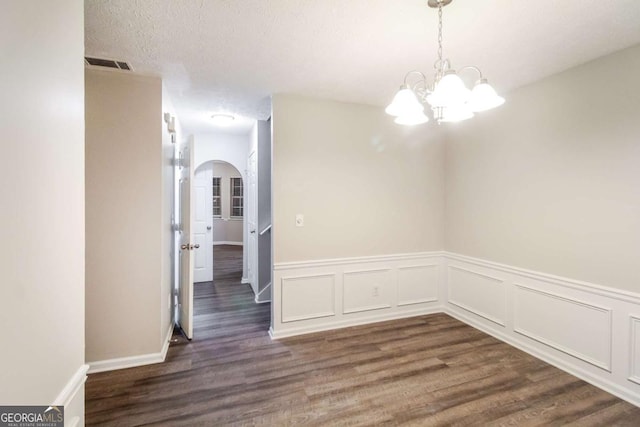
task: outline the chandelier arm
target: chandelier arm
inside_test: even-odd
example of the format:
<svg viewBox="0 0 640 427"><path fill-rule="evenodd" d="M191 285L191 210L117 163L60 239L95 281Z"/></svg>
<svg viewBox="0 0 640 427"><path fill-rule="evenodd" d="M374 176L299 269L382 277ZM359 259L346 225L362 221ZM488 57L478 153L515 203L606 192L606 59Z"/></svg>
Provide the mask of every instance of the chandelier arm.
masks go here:
<svg viewBox="0 0 640 427"><path fill-rule="evenodd" d="M423 103L426 98L428 91L428 86L427 79L425 74L418 70L412 70L405 75L404 82L403 86L407 88L411 88L414 92L421 100ZM411 75L417 75L419 77L415 83L411 85L408 82Z"/></svg>
<svg viewBox="0 0 640 427"><path fill-rule="evenodd" d="M404 80L404 84L405 86L409 86L408 83L409 76L412 75L416 74L420 76L420 80L425 81L426 83L426 78L425 74L418 70L410 70L405 76Z"/></svg>
<svg viewBox="0 0 640 427"><path fill-rule="evenodd" d="M476 71L479 75L479 80L482 80L483 78L482 72L481 71L478 67L474 66L464 66L458 70L458 73L460 73L465 70L467 69L471 69Z"/></svg>
<svg viewBox="0 0 640 427"><path fill-rule="evenodd" d="M426 101L426 97L429 93L429 88L428 88L426 80L419 80L412 88L412 89L420 101L424 103Z"/></svg>

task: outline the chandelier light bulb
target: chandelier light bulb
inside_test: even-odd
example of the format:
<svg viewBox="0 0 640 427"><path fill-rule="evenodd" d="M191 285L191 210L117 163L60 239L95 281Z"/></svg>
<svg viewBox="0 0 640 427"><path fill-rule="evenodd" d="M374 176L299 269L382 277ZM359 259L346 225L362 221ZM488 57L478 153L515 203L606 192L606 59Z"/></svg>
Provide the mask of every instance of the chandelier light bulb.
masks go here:
<svg viewBox="0 0 640 427"><path fill-rule="evenodd" d="M502 105L505 101L505 99L497 95L496 91L488 83L486 79L481 79L476 84L471 92L471 95L468 104L469 108L474 112L479 112L488 110Z"/></svg>
<svg viewBox="0 0 640 427"><path fill-rule="evenodd" d="M396 117L403 116L414 116L423 113L424 107L420 102L414 92L409 88L403 85L394 97L392 102L385 110L386 113Z"/></svg>

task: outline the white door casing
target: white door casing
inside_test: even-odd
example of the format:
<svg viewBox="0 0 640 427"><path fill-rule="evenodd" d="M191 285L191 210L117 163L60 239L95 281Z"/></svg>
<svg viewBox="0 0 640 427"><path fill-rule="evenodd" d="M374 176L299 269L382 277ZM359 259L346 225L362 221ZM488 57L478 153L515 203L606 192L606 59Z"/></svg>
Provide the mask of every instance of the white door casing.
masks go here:
<svg viewBox="0 0 640 427"><path fill-rule="evenodd" d="M258 236L257 229L257 160L256 150L249 154L248 160L247 181L247 203L245 215L246 215L248 233L247 238L248 249L247 252L247 276L255 294L258 295L258 267L257 263L258 259L258 247L257 240Z"/></svg>
<svg viewBox="0 0 640 427"><path fill-rule="evenodd" d="M193 220L193 201L192 192L193 172L193 140L191 137L188 142L184 144L181 150L181 170L179 191L180 192L180 275L178 297L178 323L189 340L193 338L193 268L195 244L193 244L192 226Z"/></svg>
<svg viewBox="0 0 640 427"><path fill-rule="evenodd" d="M194 205L193 242L201 246L194 252L194 282L204 282L213 280L213 234L212 229L213 225L212 208L212 180L213 176L211 162L198 168L194 175L193 184Z"/></svg>

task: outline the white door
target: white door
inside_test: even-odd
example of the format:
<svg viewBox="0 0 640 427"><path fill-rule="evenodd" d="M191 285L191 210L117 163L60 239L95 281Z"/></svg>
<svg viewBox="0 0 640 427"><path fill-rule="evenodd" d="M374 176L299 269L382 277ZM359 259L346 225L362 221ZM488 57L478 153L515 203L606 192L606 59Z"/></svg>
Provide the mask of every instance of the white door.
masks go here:
<svg viewBox="0 0 640 427"><path fill-rule="evenodd" d="M198 247L193 243L192 228L193 216L192 201L193 163L193 140L191 137L188 142L184 144L181 150L181 170L179 191L180 191L180 272L178 299L178 323L189 340L193 337L193 271L194 251Z"/></svg>
<svg viewBox="0 0 640 427"><path fill-rule="evenodd" d="M195 173L193 181L194 208L193 239L194 243L200 246L195 252L194 257L194 282L205 282L213 280L213 247L212 228L213 224L212 199L213 195L212 190L212 180L213 176L211 162L197 169Z"/></svg>
<svg viewBox="0 0 640 427"><path fill-rule="evenodd" d="M257 252L258 248L257 241L258 234L257 233L257 185L256 181L257 171L256 150L249 155L247 177L248 181L247 190L247 204L246 208L247 222L247 227L249 232L247 242L248 246L247 255L247 275L255 294L258 295L258 268L257 264L258 256Z"/></svg>

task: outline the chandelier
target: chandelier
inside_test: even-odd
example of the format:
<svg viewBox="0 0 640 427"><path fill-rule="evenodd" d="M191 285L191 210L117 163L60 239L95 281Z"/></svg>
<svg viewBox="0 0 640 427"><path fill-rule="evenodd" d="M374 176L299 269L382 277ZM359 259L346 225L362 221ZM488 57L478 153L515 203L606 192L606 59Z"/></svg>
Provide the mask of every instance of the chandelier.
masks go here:
<svg viewBox="0 0 640 427"><path fill-rule="evenodd" d="M503 104L505 100L496 93L483 76L479 68L474 66L467 66L460 68L458 72L453 69L448 59L443 59L442 38L442 8L453 0L428 0L429 7L438 9L439 24L438 31L438 58L434 65L435 72L433 84L428 85L426 75L416 69L405 74L404 82L390 104L385 110L386 113L396 117L394 121L399 124L406 125L415 125L427 122L429 120L424 111L424 102L428 103L437 122L455 122L472 118L475 113L491 109ZM478 74L478 78L471 91L464 83L459 74L468 71Z"/></svg>

